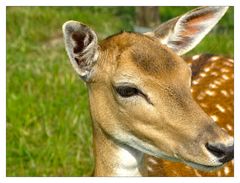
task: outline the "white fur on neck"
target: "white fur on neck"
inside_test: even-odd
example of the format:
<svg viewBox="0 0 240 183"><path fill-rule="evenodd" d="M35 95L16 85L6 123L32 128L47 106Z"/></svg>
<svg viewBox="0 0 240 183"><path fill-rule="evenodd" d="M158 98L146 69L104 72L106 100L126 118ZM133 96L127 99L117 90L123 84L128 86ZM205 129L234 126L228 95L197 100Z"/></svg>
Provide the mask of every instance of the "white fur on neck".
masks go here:
<svg viewBox="0 0 240 183"><path fill-rule="evenodd" d="M140 170L139 170L142 165L143 161L143 153L130 147L126 145L121 145L117 154L116 155L116 159L118 159L119 163L117 167L114 170L116 176L141 176Z"/></svg>

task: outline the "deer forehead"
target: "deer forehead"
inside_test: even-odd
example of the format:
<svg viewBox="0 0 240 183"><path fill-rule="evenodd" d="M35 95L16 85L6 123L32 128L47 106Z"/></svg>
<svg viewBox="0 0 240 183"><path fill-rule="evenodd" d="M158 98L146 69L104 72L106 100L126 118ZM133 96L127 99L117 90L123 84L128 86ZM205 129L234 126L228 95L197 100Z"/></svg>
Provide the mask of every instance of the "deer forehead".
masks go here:
<svg viewBox="0 0 240 183"><path fill-rule="evenodd" d="M141 76L149 76L156 77L169 76L167 77L176 76L177 72L185 73L183 72L191 73L189 68L182 58L177 55L170 49L164 45L161 44L157 39L146 36L141 34L124 32L110 37L102 41L100 45L100 49L103 56L101 59L104 64L101 64L101 67L111 68L115 74L119 72L123 74L128 72L133 74L142 73Z"/></svg>

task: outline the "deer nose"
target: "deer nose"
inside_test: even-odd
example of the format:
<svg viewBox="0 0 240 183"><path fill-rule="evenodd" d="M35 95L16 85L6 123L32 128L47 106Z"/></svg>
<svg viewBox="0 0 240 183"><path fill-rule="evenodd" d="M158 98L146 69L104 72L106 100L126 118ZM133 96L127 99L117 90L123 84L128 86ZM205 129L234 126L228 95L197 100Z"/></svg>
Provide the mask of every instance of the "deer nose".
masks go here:
<svg viewBox="0 0 240 183"><path fill-rule="evenodd" d="M212 144L208 143L207 142L206 147L210 153L211 152L214 155L219 159L219 162L224 163L225 163L233 159L234 155L234 145L227 146L223 144Z"/></svg>

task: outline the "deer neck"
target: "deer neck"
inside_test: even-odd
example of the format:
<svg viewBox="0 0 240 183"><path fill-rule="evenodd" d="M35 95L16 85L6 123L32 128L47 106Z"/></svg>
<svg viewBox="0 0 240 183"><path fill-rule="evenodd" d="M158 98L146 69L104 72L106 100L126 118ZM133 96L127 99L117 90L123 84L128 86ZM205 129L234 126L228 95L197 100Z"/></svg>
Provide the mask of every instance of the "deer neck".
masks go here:
<svg viewBox="0 0 240 183"><path fill-rule="evenodd" d="M95 163L95 167L94 176L144 176L146 175L146 171L144 169L144 158L143 153L131 147L116 141L116 140L112 139L110 136L103 132L103 131L95 122L94 125L94 140L93 138L94 143Z"/></svg>

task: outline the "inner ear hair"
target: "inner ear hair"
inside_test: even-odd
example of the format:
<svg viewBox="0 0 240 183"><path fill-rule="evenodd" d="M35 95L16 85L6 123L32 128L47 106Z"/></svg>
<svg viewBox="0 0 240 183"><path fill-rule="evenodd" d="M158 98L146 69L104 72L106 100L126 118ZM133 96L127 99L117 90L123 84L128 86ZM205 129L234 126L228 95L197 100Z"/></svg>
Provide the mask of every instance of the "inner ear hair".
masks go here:
<svg viewBox="0 0 240 183"><path fill-rule="evenodd" d="M92 68L97 60L98 56L98 50L97 37L95 33L92 29L85 25L79 22L73 21L67 21L63 26L63 31L64 35L65 45L70 61L72 64L75 70L80 76L82 78L85 80L90 77L90 75Z"/></svg>

